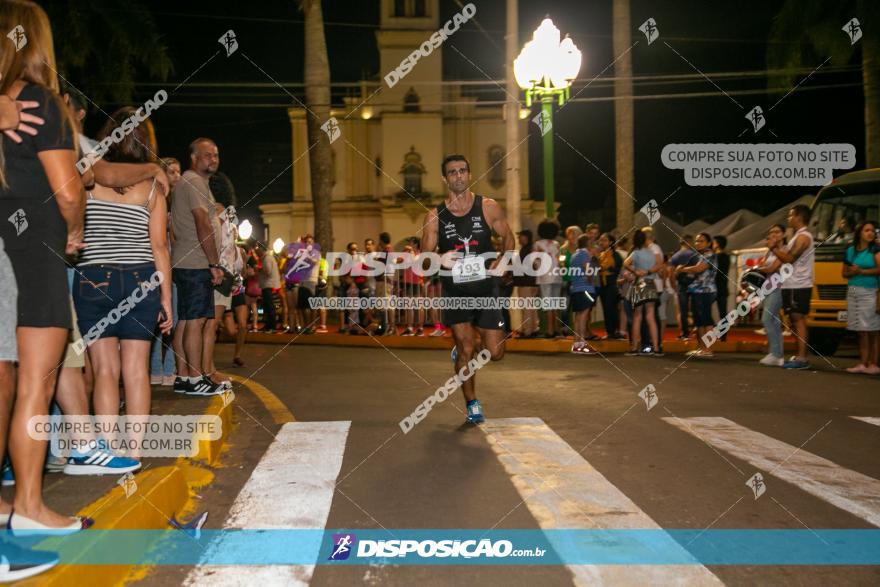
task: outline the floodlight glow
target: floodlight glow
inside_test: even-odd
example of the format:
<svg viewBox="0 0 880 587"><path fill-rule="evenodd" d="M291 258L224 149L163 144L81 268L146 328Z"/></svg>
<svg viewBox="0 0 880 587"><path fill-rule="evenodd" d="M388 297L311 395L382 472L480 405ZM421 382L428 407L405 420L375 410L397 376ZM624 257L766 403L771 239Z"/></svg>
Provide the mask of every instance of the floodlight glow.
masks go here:
<svg viewBox="0 0 880 587"><path fill-rule="evenodd" d="M241 239L246 240L250 238L253 231L253 227L249 220L243 220L239 225L238 229L239 235Z"/></svg>
<svg viewBox="0 0 880 587"><path fill-rule="evenodd" d="M534 33L532 40L526 43L513 64L514 76L519 86L525 90L533 89L537 86L556 89L568 88L572 80L576 78L581 66L582 55L569 36L560 42L560 32L550 19L546 17Z"/></svg>

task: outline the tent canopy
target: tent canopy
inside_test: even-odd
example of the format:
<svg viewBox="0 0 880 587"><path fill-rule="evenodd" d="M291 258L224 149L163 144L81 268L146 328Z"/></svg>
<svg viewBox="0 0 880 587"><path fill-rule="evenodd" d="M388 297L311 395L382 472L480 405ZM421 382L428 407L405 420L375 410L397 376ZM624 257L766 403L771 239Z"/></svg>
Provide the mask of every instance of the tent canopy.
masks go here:
<svg viewBox="0 0 880 587"><path fill-rule="evenodd" d="M813 198L813 195L805 195L778 209L765 217L761 217L756 221L749 225L733 233L728 235L728 250L733 251L739 249L746 249L750 248L763 247L765 238L768 230L774 224L780 224L786 227L788 211L794 206L800 204L809 205Z"/></svg>
<svg viewBox="0 0 880 587"><path fill-rule="evenodd" d="M761 220L762 216L746 209L741 209L710 225L705 227L699 232L705 232L712 236L723 235L728 237L734 233L747 227Z"/></svg>
<svg viewBox="0 0 880 587"><path fill-rule="evenodd" d="M661 214L652 226L654 234L655 240L664 252L671 252L678 249L680 240L686 232L682 226L669 218ZM648 220L644 213L638 212L634 215L634 226L639 229L649 225ZM630 244L633 242L630 236Z"/></svg>
<svg viewBox="0 0 880 587"><path fill-rule="evenodd" d="M704 232L709 225L708 223L700 219L697 219L683 227L687 234L694 235L700 232Z"/></svg>
<svg viewBox="0 0 880 587"><path fill-rule="evenodd" d="M684 227L669 218L661 214L653 225L656 241L664 251L669 252L677 250L681 239L686 233L693 236L704 231L712 236L723 235L729 236L763 221L765 218L747 209L741 209L710 225L701 219L693 221ZM648 225L648 220L644 213L638 211L634 216L634 226L640 228Z"/></svg>

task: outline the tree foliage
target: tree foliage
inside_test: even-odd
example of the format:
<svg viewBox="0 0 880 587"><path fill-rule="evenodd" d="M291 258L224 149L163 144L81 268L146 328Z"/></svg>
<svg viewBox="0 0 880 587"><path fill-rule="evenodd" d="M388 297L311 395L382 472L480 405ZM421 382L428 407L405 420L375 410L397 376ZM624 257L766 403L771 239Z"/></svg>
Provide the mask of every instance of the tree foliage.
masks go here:
<svg viewBox="0 0 880 587"><path fill-rule="evenodd" d="M160 81L166 80L173 70L172 61L152 14L141 0L127 0L120 2L108 0L73 0L46 2L44 7L52 23L56 57L59 73L95 103L131 103L136 79L141 75Z"/></svg>

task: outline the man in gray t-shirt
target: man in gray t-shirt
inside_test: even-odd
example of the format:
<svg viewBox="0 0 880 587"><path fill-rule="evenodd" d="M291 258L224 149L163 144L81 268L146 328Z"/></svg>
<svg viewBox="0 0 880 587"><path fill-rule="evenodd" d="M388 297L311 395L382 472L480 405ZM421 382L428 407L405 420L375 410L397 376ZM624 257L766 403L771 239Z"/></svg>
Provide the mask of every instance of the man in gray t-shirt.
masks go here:
<svg viewBox="0 0 880 587"><path fill-rule="evenodd" d="M172 192L172 201L171 210L174 241L172 248L172 264L175 269L208 269L212 262L209 257L209 247L202 246L196 219L202 210L209 221L211 232L215 235L219 234L220 224L215 209L215 201L207 180L191 168L184 173ZM213 242L216 255L216 237Z"/></svg>
<svg viewBox="0 0 880 587"><path fill-rule="evenodd" d="M216 144L208 138L198 138L190 144L191 168L184 173L172 192L171 219L173 239L172 252L172 275L177 291L179 321L174 333L173 346L177 359L178 376L174 384L174 391L190 395L215 395L223 392L226 387L211 380L210 374L204 372L203 345L206 336L213 336L215 331L213 286L222 282L224 274L220 267L216 236L220 231L219 220L215 212L215 202L207 180L219 168L219 153Z"/></svg>

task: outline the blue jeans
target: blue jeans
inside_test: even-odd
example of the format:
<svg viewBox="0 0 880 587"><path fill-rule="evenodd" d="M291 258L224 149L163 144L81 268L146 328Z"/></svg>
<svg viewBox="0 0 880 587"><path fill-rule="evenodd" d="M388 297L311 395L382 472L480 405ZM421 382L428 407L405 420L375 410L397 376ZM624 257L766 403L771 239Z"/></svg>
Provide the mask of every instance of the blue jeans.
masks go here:
<svg viewBox="0 0 880 587"><path fill-rule="evenodd" d="M782 330L782 323L779 317L779 313L782 307L782 297L781 290L777 288L764 298L763 303L762 323L766 331L768 342L768 349L769 353L778 358L783 358L784 354Z"/></svg>
<svg viewBox="0 0 880 587"><path fill-rule="evenodd" d="M111 337L123 340L152 340L161 307L159 285L154 279L156 270L154 263L102 264L79 267L78 275L75 279L73 295L80 331L87 342L97 338ZM124 304L129 305L127 312Z"/></svg>
<svg viewBox="0 0 880 587"><path fill-rule="evenodd" d="M163 336L159 334L153 338L152 343L150 361L150 374L156 376L170 376L175 374L175 355L170 346L170 335L167 343L163 342ZM177 310L177 288L176 284L172 283L172 312L173 324L175 327L178 321ZM162 357L163 348L165 352L164 361ZM168 348L164 348L167 344Z"/></svg>

